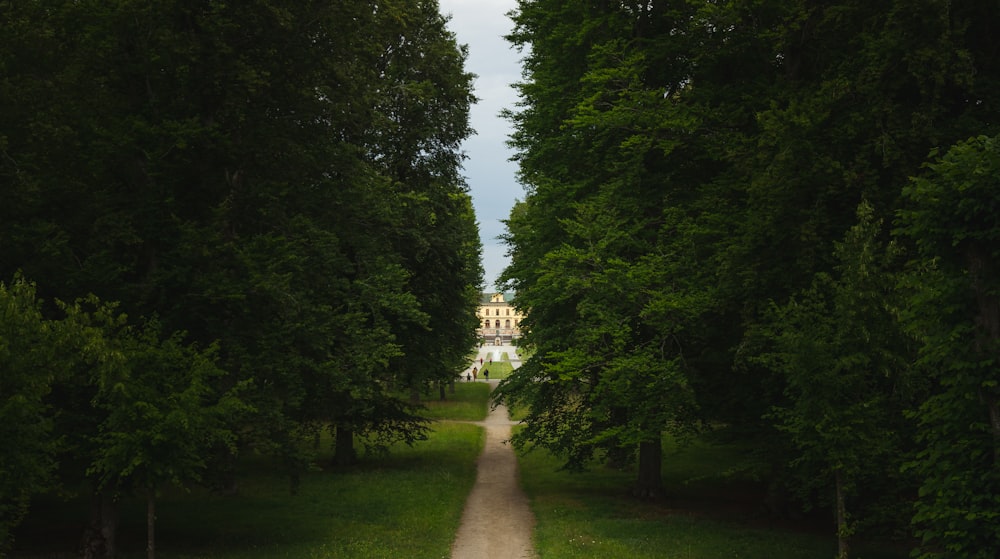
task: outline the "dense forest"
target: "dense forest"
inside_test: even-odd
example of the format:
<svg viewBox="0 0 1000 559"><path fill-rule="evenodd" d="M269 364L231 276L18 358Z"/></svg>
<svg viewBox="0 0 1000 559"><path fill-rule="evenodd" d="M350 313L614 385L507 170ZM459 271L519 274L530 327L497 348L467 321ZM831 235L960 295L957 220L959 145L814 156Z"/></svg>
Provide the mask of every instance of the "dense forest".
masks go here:
<svg viewBox="0 0 1000 559"><path fill-rule="evenodd" d="M249 0L244 2L21 0L0 4L0 398L0 556L36 494L86 492L94 499L86 547L91 555L114 555L117 495L148 496L150 523L155 517L155 495L163 486L202 483L224 491L239 479L238 457L251 452L271 456L293 482L312 465L321 429L334 432L337 462L354 461L356 436L373 445L421 440L427 427L413 409L408 389L451 379L473 347L482 274L478 228L462 172L460 144L468 135L473 76L465 71L466 48L458 46L434 0Z"/></svg>
<svg viewBox="0 0 1000 559"><path fill-rule="evenodd" d="M849 557L851 536L876 532L908 535L918 557L993 558L1000 553L1000 146L993 120L1000 118L1000 13L995 3L969 0L680 0L596 1L519 0L509 38L525 58L519 105L508 112L525 196L509 213L506 238L512 260L501 277L506 289L516 293L531 358L499 388L502 399L530 410L515 445L548 448L576 469L595 461L613 466L636 464L636 495L659 496L663 435L728 437L747 443L746 469L768 483L767 504L776 512L823 507L835 519L840 558Z"/></svg>

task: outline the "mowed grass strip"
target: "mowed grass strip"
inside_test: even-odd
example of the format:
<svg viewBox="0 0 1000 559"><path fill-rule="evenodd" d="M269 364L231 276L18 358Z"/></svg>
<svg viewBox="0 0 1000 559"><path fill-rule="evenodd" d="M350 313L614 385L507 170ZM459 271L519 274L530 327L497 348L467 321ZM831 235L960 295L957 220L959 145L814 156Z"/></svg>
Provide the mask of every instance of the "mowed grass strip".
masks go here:
<svg viewBox="0 0 1000 559"><path fill-rule="evenodd" d="M509 361L495 361L491 363L484 363L478 377L481 379L487 378L484 375L483 371L488 371L488 378L491 380L501 380L506 378L513 372L513 367Z"/></svg>
<svg viewBox="0 0 1000 559"><path fill-rule="evenodd" d="M239 480L239 494L225 497L200 489L167 492L157 502L157 556L162 559L383 558L447 558L476 474L476 461L484 445L484 430L479 427L462 423L434 422L428 439L411 447L401 444L392 448L389 456L364 458L358 467L310 472L302 477L296 495L290 492L288 478L277 474L260 459L245 464L253 472ZM76 544L87 518L87 500L83 498L68 502L54 498L38 500L18 535L18 550L10 557L59 559L75 557ZM126 497L122 503L118 558L137 559L145 557L145 502ZM465 419L472 414L485 417L489 392L485 383L457 386L453 399L428 407L443 419ZM321 463L328 464L331 458L326 452Z"/></svg>
<svg viewBox="0 0 1000 559"><path fill-rule="evenodd" d="M599 468L580 474L557 471L561 463L546 452L538 450L519 457L522 484L531 501L536 520L535 541L540 556L549 559L577 558L668 559L714 559L738 557L742 559L814 559L836 556L836 546L831 523L818 527L791 526L768 522L757 509L759 490L751 482L726 476L724 471L732 465L738 448L701 444L681 448L668 442L664 455L664 477L668 495L655 503L631 498L628 491L635 474ZM868 559L903 559L909 556L906 551L860 544L856 548L857 555Z"/></svg>
<svg viewBox="0 0 1000 559"><path fill-rule="evenodd" d="M429 398L421 403L427 408L420 414L430 419L445 420L478 421L485 419L489 412L488 403L490 395L489 385L482 382L468 382L462 380L455 383L455 392L451 393L446 387L446 400L442 401L438 399Z"/></svg>

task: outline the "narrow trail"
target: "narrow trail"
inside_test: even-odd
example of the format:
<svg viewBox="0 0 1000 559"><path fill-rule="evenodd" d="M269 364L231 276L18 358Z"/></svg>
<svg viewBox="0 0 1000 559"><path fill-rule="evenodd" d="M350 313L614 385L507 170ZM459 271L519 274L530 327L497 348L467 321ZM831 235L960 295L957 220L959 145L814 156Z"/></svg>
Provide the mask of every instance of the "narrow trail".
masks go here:
<svg viewBox="0 0 1000 559"><path fill-rule="evenodd" d="M496 406L484 422L475 422L486 429L486 440L483 452L477 462L477 478L467 500L459 529L452 547L452 559L519 559L536 557L531 538L534 520L527 498L520 487L517 463L514 451L510 445L504 443L510 438L512 422L505 406ZM497 381L490 380L491 391L495 388Z"/></svg>

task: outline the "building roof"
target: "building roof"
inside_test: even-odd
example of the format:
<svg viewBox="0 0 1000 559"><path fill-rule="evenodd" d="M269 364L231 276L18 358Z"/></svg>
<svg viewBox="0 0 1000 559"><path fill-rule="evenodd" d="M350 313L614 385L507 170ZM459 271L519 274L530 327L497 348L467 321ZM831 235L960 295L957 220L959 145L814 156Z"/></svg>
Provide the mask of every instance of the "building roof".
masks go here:
<svg viewBox="0 0 1000 559"><path fill-rule="evenodd" d="M480 300L480 304L488 304L492 302L492 298L496 295L502 295L504 303L512 303L514 299L514 293L481 293Z"/></svg>

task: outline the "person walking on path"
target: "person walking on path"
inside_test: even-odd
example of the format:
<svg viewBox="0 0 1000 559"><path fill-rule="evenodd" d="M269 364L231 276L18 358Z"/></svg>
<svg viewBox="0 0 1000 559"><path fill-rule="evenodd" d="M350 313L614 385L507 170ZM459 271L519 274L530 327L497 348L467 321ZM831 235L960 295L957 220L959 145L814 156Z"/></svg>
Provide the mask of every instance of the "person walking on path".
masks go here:
<svg viewBox="0 0 1000 559"><path fill-rule="evenodd" d="M486 440L483 452L477 461L477 479L467 500L459 529L452 547L451 559L532 559L537 557L531 538L534 524L534 517L527 498L520 487L516 456L512 447L506 442L510 439L512 422L504 405L492 409L486 420L480 423L486 430ZM498 380L488 381L491 391L498 385Z"/></svg>

